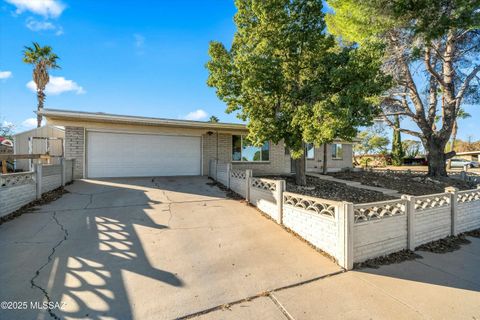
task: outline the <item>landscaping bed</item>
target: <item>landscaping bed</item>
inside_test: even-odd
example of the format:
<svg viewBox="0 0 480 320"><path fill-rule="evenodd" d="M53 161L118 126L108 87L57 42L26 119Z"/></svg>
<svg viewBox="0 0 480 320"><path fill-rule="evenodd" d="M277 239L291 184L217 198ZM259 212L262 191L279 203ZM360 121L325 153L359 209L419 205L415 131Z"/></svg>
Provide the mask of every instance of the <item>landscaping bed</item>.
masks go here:
<svg viewBox="0 0 480 320"><path fill-rule="evenodd" d="M328 173L335 178L359 182L365 185L390 189L395 190L403 194L415 195L418 196L438 193L442 193L446 187L453 186L463 190L476 189L476 183L468 182L457 179L445 177L446 178L431 178L424 175L412 175L381 172L364 172L348 172Z"/></svg>
<svg viewBox="0 0 480 320"><path fill-rule="evenodd" d="M397 199L394 197L386 195L380 192L356 188L356 187L347 186L346 184L323 180L315 177L307 176L307 186L296 186L294 177L278 176L276 177L264 177L271 179L281 179L286 180L286 191L289 192L301 194L314 197L338 201L346 201L354 203L365 203L388 200Z"/></svg>

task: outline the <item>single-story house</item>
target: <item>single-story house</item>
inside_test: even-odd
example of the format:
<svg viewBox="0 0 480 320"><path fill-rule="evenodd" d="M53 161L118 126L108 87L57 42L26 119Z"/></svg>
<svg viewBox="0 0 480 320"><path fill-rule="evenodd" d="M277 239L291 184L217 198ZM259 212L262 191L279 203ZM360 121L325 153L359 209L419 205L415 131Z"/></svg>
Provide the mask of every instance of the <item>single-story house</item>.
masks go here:
<svg viewBox="0 0 480 320"><path fill-rule="evenodd" d="M470 161L476 161L478 162L480 158L480 150L478 151L459 152L456 153L455 158L459 158L464 159Z"/></svg>
<svg viewBox="0 0 480 320"><path fill-rule="evenodd" d="M85 112L48 109L44 109L39 113L46 118L48 125L65 127L65 158L74 160L74 178L130 177L143 176L208 175L210 160L215 159L224 163L231 163L234 169L252 169L254 174L286 174L292 171L291 158L283 143L275 144L267 142L261 147L255 147L247 144L244 138L248 129L242 124L205 122ZM329 146L328 168L335 169L352 167L352 143L340 141ZM307 170L320 170L323 159L323 148L310 148L308 154Z"/></svg>
<svg viewBox="0 0 480 320"><path fill-rule="evenodd" d="M63 154L63 140L65 136L64 128L52 126L43 126L41 127L18 133L13 136L14 154L20 155L31 154L44 154L49 153L52 157L50 162L55 165ZM15 160L15 170L27 171L30 170L30 160L26 159ZM40 160L32 160L32 164L36 163Z"/></svg>

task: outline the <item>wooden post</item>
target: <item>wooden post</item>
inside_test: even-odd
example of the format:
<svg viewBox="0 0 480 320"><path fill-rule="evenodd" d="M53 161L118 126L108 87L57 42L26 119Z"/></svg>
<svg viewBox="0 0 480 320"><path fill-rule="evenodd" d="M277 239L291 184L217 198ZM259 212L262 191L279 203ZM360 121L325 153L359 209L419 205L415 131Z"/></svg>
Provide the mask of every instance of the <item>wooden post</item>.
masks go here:
<svg viewBox="0 0 480 320"><path fill-rule="evenodd" d="M61 185L64 186L66 185L66 168L65 159L63 158L60 159L61 169Z"/></svg>
<svg viewBox="0 0 480 320"><path fill-rule="evenodd" d="M457 227L457 214L458 216L457 207L457 197L459 189L454 187L449 187L445 188L445 193L450 193L451 216L451 235L455 236L458 234Z"/></svg>
<svg viewBox="0 0 480 320"><path fill-rule="evenodd" d="M36 198L39 199L42 197L42 164L37 164L35 165L36 179Z"/></svg>
<svg viewBox="0 0 480 320"><path fill-rule="evenodd" d="M343 202L342 214L343 216L343 234L344 238L343 245L343 260L342 266L348 270L352 270L354 261L353 243L354 239L353 240L354 217L354 207L353 203Z"/></svg>
<svg viewBox="0 0 480 320"><path fill-rule="evenodd" d="M415 249L415 209L416 197L408 195L405 195L401 198L407 201L406 205L407 223L407 248L412 251L416 250Z"/></svg>
<svg viewBox="0 0 480 320"><path fill-rule="evenodd" d="M5 160L0 161L2 162L2 174L7 174L7 161Z"/></svg>
<svg viewBox="0 0 480 320"><path fill-rule="evenodd" d="M228 163L227 166L227 184L226 186L229 190L230 188L230 180L232 167L231 163Z"/></svg>
<svg viewBox="0 0 480 320"><path fill-rule="evenodd" d="M245 194L246 202L249 203L250 201L250 186L252 174L252 170L248 169L246 171L246 177Z"/></svg>
<svg viewBox="0 0 480 320"><path fill-rule="evenodd" d="M283 192L284 192L286 188L286 184L285 180L278 180L280 181L276 181L276 190L277 212L277 222L282 225L283 219Z"/></svg>

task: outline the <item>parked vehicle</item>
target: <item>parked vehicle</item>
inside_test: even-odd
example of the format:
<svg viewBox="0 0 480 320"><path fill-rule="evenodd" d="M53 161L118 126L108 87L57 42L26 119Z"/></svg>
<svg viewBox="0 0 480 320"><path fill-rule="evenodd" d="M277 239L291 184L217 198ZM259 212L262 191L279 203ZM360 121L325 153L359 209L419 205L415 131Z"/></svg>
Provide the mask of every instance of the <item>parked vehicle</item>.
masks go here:
<svg viewBox="0 0 480 320"><path fill-rule="evenodd" d="M451 162L451 167L462 168L466 166L469 168L478 168L480 167L480 163L476 161L471 161L464 159L458 158L454 158L450 160Z"/></svg>

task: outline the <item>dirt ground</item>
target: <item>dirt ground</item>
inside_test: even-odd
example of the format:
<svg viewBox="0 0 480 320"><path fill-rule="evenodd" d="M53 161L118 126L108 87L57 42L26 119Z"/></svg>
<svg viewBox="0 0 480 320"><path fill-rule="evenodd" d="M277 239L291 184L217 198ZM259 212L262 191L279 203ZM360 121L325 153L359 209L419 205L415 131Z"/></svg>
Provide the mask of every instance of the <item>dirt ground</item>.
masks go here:
<svg viewBox="0 0 480 320"><path fill-rule="evenodd" d="M458 179L448 178L439 178L433 179L424 175L411 175L380 172L339 172L329 174L336 178L360 182L365 185L396 190L400 193L414 195L425 195L437 193L442 193L446 187L453 186L461 190L476 189L476 183L466 182Z"/></svg>
<svg viewBox="0 0 480 320"><path fill-rule="evenodd" d="M286 180L286 191L321 198L338 201L346 201L354 203L364 203L388 200L395 199L395 198L384 194L380 192L372 191L349 186L344 184L320 179L313 177L307 176L307 187L298 186L295 183L294 177L278 176L280 177L265 177L271 179L282 179Z"/></svg>

